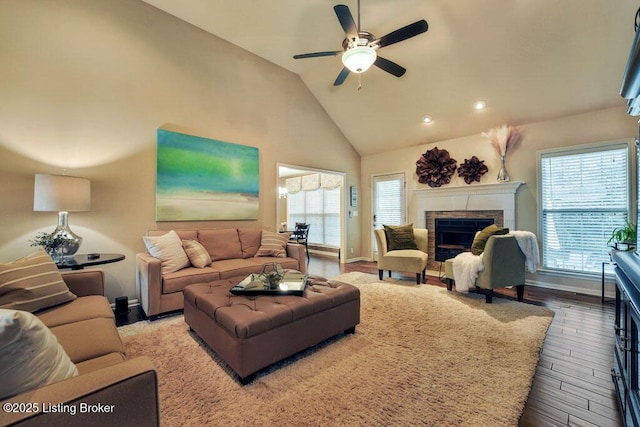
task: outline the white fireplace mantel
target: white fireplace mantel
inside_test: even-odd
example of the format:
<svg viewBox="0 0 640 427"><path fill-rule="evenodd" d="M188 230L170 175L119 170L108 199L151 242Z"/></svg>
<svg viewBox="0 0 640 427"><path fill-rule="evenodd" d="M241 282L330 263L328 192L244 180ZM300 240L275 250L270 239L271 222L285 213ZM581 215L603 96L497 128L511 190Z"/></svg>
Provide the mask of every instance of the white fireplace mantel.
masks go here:
<svg viewBox="0 0 640 427"><path fill-rule="evenodd" d="M515 196L518 189L525 182L515 181L514 182L448 187L414 189L413 201L416 224L421 228L426 228L425 211L484 210L502 210L504 214L504 226L516 230L515 211Z"/></svg>

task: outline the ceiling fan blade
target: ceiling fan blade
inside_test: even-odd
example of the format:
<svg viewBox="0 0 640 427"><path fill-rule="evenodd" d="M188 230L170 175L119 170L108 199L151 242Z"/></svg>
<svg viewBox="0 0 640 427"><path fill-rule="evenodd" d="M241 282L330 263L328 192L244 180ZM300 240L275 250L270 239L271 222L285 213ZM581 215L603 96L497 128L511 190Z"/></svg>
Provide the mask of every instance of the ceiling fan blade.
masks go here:
<svg viewBox="0 0 640 427"><path fill-rule="evenodd" d="M403 67L393 62L379 56L375 60L374 65L387 72L397 77L401 77L405 74L407 70Z"/></svg>
<svg viewBox="0 0 640 427"><path fill-rule="evenodd" d="M335 5L334 10L341 25L346 34L350 36L356 37L358 34L358 30L352 15L347 5Z"/></svg>
<svg viewBox="0 0 640 427"><path fill-rule="evenodd" d="M415 36L425 32L428 30L428 25L425 20L421 20L403 27L388 34L371 43L374 44L378 44L380 48L391 45Z"/></svg>
<svg viewBox="0 0 640 427"><path fill-rule="evenodd" d="M348 76L350 73L349 69L345 67L344 67L339 74L334 82L333 86L338 86L342 84Z"/></svg>
<svg viewBox="0 0 640 427"><path fill-rule="evenodd" d="M294 55L293 58L296 59L312 58L317 57L331 56L335 56L338 54L344 52L342 51L322 51L324 52L319 52L300 54Z"/></svg>

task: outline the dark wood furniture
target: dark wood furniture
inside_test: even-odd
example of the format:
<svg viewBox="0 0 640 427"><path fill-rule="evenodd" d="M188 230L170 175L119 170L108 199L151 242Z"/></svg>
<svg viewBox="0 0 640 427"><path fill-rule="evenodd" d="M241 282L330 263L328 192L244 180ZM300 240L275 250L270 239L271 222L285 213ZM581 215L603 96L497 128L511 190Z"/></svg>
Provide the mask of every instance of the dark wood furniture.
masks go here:
<svg viewBox="0 0 640 427"><path fill-rule="evenodd" d="M623 421L626 426L638 426L640 422L640 398L639 377L640 354L639 350L640 300L640 257L634 252L620 252L613 255L613 261L617 264L614 269L616 281L615 318L614 328L615 334L614 357L612 373L612 377L618 397L618 401Z"/></svg>
<svg viewBox="0 0 640 427"><path fill-rule="evenodd" d="M79 254L69 257L62 258L57 264L58 269L63 269L80 270L92 266L100 265L117 262L125 259L125 255L113 253L94 253L90 254Z"/></svg>

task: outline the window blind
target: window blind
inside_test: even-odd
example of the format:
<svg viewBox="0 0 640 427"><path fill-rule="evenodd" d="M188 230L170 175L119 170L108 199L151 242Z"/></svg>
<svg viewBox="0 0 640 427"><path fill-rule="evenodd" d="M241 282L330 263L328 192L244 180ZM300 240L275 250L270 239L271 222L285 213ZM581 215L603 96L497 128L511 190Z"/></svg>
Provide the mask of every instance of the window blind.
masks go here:
<svg viewBox="0 0 640 427"><path fill-rule="evenodd" d="M374 228L380 228L384 225L400 225L404 224L406 216L405 210L404 183L404 174L391 174L393 175L378 176L374 178L374 192L375 196L374 205Z"/></svg>
<svg viewBox="0 0 640 427"><path fill-rule="evenodd" d="M566 270L590 273L597 273L601 271L603 261L609 260L607 242L614 228L624 225L629 213L629 192L628 149L625 143L617 145L586 150L580 149L558 152L542 153L540 159L541 214L542 231L543 266L548 269Z"/></svg>
<svg viewBox="0 0 640 427"><path fill-rule="evenodd" d="M288 195L287 200L288 223L292 229L296 222L301 222L310 224L308 240L310 244L317 244L336 247L340 247L340 203L341 187L329 190L321 188L311 191L302 191Z"/></svg>

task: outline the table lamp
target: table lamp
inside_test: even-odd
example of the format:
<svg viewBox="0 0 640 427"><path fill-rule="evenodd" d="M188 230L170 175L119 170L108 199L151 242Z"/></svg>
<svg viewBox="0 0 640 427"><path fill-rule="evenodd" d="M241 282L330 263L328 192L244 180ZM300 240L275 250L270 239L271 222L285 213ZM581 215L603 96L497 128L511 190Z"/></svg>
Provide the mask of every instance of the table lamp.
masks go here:
<svg viewBox="0 0 640 427"><path fill-rule="evenodd" d="M64 236L66 241L61 247L63 256L72 256L77 252L83 239L70 230L68 223L68 212L90 211L90 181L85 178L56 175L36 174L34 190L34 211L58 212L58 225L52 234Z"/></svg>

